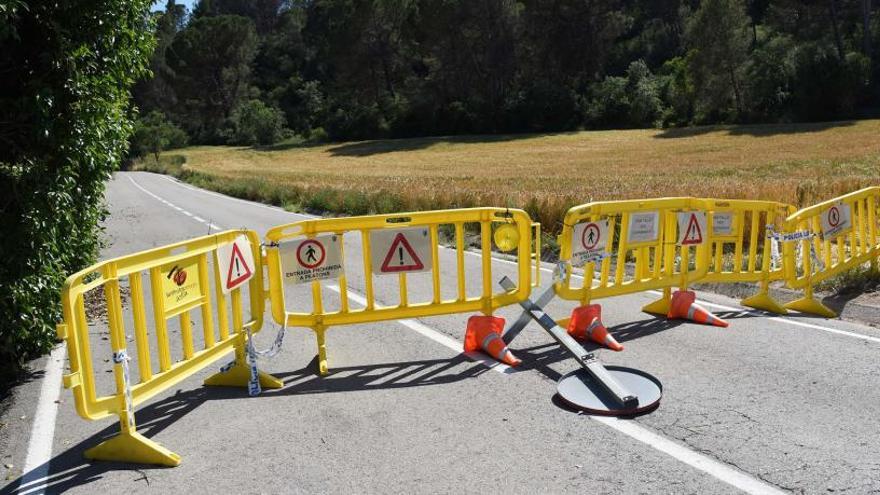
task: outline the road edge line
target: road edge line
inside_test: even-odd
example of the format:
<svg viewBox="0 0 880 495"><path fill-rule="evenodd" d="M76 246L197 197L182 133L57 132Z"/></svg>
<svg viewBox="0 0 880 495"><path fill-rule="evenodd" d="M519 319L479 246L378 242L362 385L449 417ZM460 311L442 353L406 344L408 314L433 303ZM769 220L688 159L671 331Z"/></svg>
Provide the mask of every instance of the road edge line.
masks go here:
<svg viewBox="0 0 880 495"><path fill-rule="evenodd" d="M44 370L44 374L39 397L30 436L22 475L17 486L17 490L25 487L28 491L45 488L45 483L29 486L33 483L43 481L48 477L54 441L54 435L62 383L62 372L65 360L65 354L66 346L62 344L55 347L49 354Z"/></svg>

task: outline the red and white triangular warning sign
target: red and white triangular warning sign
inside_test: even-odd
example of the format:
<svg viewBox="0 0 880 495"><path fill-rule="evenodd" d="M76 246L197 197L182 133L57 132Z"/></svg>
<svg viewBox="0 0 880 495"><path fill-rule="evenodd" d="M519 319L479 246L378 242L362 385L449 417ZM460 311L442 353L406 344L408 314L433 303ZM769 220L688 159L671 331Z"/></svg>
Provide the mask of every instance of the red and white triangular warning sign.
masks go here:
<svg viewBox="0 0 880 495"><path fill-rule="evenodd" d="M228 293L244 284L253 277L256 269L249 241L246 235L242 235L237 237L233 243L228 244L218 247L216 254L220 270L219 271L222 278L221 283L221 287L224 293Z"/></svg>
<svg viewBox="0 0 880 495"><path fill-rule="evenodd" d="M678 212L678 244L683 246L690 245L698 245L704 243L704 233L706 230L706 213L702 212Z"/></svg>
<svg viewBox="0 0 880 495"><path fill-rule="evenodd" d="M432 239L428 228L420 227L413 228L391 229L379 229L370 231L370 245L372 270L376 275L406 273L430 271L433 265L432 256Z"/></svg>
<svg viewBox="0 0 880 495"><path fill-rule="evenodd" d="M403 233L398 233L395 237L386 255L380 270L386 273L417 271L424 269L424 264L410 244L406 237Z"/></svg>

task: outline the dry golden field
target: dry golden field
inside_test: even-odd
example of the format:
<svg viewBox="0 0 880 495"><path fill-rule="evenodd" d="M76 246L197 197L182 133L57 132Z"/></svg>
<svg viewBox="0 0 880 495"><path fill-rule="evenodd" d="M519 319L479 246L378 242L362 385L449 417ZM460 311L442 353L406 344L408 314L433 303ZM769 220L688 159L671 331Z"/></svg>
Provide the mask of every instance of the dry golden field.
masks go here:
<svg viewBox="0 0 880 495"><path fill-rule="evenodd" d="M386 140L267 149L220 147L194 147L165 153L185 156L184 170L206 185L269 201L346 213L362 213L476 205L526 207L551 231L569 206L591 201L684 195L723 198L773 199L801 206L870 185L880 185L880 120L835 123L688 128L684 129L592 131L542 135L469 136ZM235 190L234 182L249 184L247 191Z"/></svg>

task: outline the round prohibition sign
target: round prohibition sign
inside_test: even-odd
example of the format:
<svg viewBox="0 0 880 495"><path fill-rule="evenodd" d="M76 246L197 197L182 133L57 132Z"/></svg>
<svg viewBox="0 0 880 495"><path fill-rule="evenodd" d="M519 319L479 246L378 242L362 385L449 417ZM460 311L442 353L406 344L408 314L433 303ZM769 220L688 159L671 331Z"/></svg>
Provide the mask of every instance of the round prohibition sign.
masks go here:
<svg viewBox="0 0 880 495"><path fill-rule="evenodd" d="M829 209L827 217L828 218L828 222L831 227L836 227L840 222L840 213L837 207L834 206Z"/></svg>
<svg viewBox="0 0 880 495"><path fill-rule="evenodd" d="M601 232L598 225L595 223L588 223L585 227L582 233L581 243L586 250L591 250L596 247L600 240Z"/></svg>
<svg viewBox="0 0 880 495"><path fill-rule="evenodd" d="M299 245L296 255L299 263L302 266L309 269L314 269L322 264L326 255L324 247L320 242L313 240L306 240Z"/></svg>

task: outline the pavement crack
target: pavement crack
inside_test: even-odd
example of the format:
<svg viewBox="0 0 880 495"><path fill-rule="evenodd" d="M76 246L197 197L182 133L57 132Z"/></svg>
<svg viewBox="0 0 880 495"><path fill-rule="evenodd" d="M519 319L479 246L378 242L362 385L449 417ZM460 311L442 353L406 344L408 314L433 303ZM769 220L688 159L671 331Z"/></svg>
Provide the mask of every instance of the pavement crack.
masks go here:
<svg viewBox="0 0 880 495"><path fill-rule="evenodd" d="M135 482L143 480L146 482L147 486L150 486L151 483L149 478L146 473L146 472L140 469L136 469L135 471L141 474L141 477L139 478L134 479Z"/></svg>

